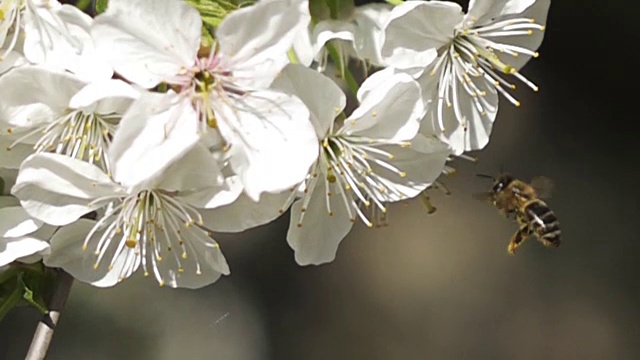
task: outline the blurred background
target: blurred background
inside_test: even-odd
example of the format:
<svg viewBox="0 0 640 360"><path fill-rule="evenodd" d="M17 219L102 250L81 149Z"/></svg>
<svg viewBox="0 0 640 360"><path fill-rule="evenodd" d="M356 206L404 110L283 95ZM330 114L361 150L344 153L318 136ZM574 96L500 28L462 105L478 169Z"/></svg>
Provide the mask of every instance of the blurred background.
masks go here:
<svg viewBox="0 0 640 360"><path fill-rule="evenodd" d="M392 206L389 227L371 230L359 223L341 245L335 262L317 267L298 267L285 240L288 218L239 235L217 235L233 273L209 287L194 291L159 288L155 282L137 276L112 289L98 289L76 282L53 341L48 359L210 359L249 360L268 359L640 359L640 319L639 203L637 111L632 111L639 78L635 70L638 38L636 2L559 0L552 2L540 58L529 63L522 72L541 87L539 94L524 90L516 93L523 105L516 109L503 100L490 144L478 156L478 164L456 161L457 174L444 179L453 195L431 192L437 212L429 216L418 200ZM476 172L495 174L502 167L524 180L542 174L556 181L554 197L548 202L562 223L563 246L548 250L533 239L523 244L516 256L508 256L506 246L517 226L497 213L490 205L471 199L471 193L488 189L488 181L475 177ZM0 359L23 359L40 315L28 308L14 310L0 325Z"/></svg>

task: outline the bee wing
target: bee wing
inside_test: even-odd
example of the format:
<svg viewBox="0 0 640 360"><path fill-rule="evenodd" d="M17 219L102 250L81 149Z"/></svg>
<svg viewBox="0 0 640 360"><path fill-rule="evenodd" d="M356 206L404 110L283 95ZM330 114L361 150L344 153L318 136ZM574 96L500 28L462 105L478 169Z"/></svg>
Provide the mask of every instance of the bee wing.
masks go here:
<svg viewBox="0 0 640 360"><path fill-rule="evenodd" d="M551 198L551 196L555 186L553 180L547 177L543 176L537 176L531 180L530 184L535 190L539 198L547 199Z"/></svg>

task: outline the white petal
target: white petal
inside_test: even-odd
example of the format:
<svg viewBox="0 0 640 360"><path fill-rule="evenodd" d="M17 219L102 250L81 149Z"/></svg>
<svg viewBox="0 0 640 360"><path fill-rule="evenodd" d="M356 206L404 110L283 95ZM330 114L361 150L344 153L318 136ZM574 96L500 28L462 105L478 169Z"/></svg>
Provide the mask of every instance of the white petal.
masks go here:
<svg viewBox="0 0 640 360"><path fill-rule="evenodd" d="M122 252L122 254L115 263L111 271L107 265L113 255L113 250L105 255L105 259L100 264L100 266L94 269L96 256L91 249L83 250L83 244L86 237L95 224L95 221L85 219L81 219L76 222L67 226L63 227L53 235L50 242L51 246L51 251L50 255L44 258L45 265L49 267L58 267L62 268L78 280L99 287L109 287L118 283L120 279L120 269L124 266L126 258L126 252ZM101 232L97 232L93 237L89 244L97 243L97 241L102 234Z"/></svg>
<svg viewBox="0 0 640 360"><path fill-rule="evenodd" d="M412 78L417 79L424 72L424 68L417 68L399 69L391 67L387 67L374 73L367 78L361 85L358 91L357 96L359 102L362 102L364 98L368 96L368 93L384 85L389 79L393 78L396 74L403 73L410 75Z"/></svg>
<svg viewBox="0 0 640 360"><path fill-rule="evenodd" d="M223 183L219 185L196 191L192 191L184 192L179 195L182 200L191 205L201 209L212 209L227 205L235 201L240 195L243 189L242 184L237 176L233 175L225 178Z"/></svg>
<svg viewBox="0 0 640 360"><path fill-rule="evenodd" d="M11 238L0 238L0 266L5 266L16 260L36 254L42 254L48 252L49 246L49 242L30 236L21 236L23 237Z"/></svg>
<svg viewBox="0 0 640 360"><path fill-rule="evenodd" d="M28 62L24 56L18 52L14 51L10 51L0 62L0 74L3 74L13 68L22 66L28 64ZM1 51L5 51L3 48ZM9 23L5 21L4 23Z"/></svg>
<svg viewBox="0 0 640 360"><path fill-rule="evenodd" d="M254 86L268 86L278 73L288 62L286 53L291 47L298 33L306 28L309 23L308 2L303 0L270 0L258 2L254 5L237 10L228 15L222 22L216 32L216 36L219 40L220 53L227 67L232 70L235 77L249 79Z"/></svg>
<svg viewBox="0 0 640 360"><path fill-rule="evenodd" d="M222 102L215 102L216 117L226 121L219 121L219 130L231 146L229 152L231 166L240 177L246 193L254 200L258 200L261 192L280 192L300 183L306 176L311 165L318 157L318 140L312 124L309 120L310 114L303 102L297 98L286 94L273 91L254 91L228 105Z"/></svg>
<svg viewBox="0 0 640 360"><path fill-rule="evenodd" d="M68 108L69 99L86 84L70 74L54 72L38 66L29 66L16 68L0 77L0 104L2 108L2 117L8 117L0 120L18 127L28 127L41 122L50 121L50 117L45 117L46 115L61 114ZM45 112L42 108L49 108L49 113Z"/></svg>
<svg viewBox="0 0 640 360"><path fill-rule="evenodd" d="M353 43L355 40L355 34L357 30L355 24L348 22L337 20L325 20L318 23L313 29L312 36L312 41L317 55L326 43L332 40L342 40L346 42Z"/></svg>
<svg viewBox="0 0 640 360"><path fill-rule="evenodd" d="M43 223L30 217L28 213L19 206L8 207L0 208L0 232L0 237L11 238L17 237L29 234L37 230Z"/></svg>
<svg viewBox="0 0 640 360"><path fill-rule="evenodd" d="M291 64L284 68L274 82L272 88L299 97L309 109L313 126L319 139L324 138L335 119L338 114L343 111L346 105L346 97L341 89L334 81L320 73L303 66Z"/></svg>
<svg viewBox="0 0 640 360"><path fill-rule="evenodd" d="M200 43L202 21L197 11L185 2L179 1L140 0L136 1L122 0L111 0L107 11L96 18L91 32L98 52L107 58L116 71L125 78L145 88L150 88L163 81L168 81L184 69L188 69L194 64Z"/></svg>
<svg viewBox="0 0 640 360"><path fill-rule="evenodd" d="M312 29L309 28L298 32L298 33L294 39L292 46L294 52L296 56L299 63L305 66L310 66L312 63L316 55L316 50L312 42L311 37L311 33Z"/></svg>
<svg viewBox="0 0 640 360"><path fill-rule="evenodd" d="M394 172L384 169L378 165L372 164L375 173L383 177L382 182L401 191L405 195L401 197L388 191L383 201L398 201L414 197L424 190L435 181L442 172L446 161L451 152L449 146L437 139L417 135L411 142L411 147L402 148L394 145L393 149L382 147L382 150L388 151L394 155L394 159L386 161L401 171L406 175L402 176Z"/></svg>
<svg viewBox="0 0 640 360"><path fill-rule="evenodd" d="M0 22L0 46L8 46L12 35L9 31L14 24L14 22L5 20L5 21ZM18 1L7 1L2 3L3 7L4 18L6 19L13 18L17 12L21 11L22 3Z"/></svg>
<svg viewBox="0 0 640 360"><path fill-rule="evenodd" d="M530 50L535 51L540 47L544 37L544 30L534 30L530 35L526 35L502 37L492 37L491 40L495 42L522 47ZM507 16L496 20L503 20L507 18L519 17L534 19L537 24L544 25L546 24L548 12L550 4L550 0L537 0L533 5L525 10L522 14ZM514 57L507 54L497 52L498 57L507 64L518 70L522 68L531 58L531 56L524 54Z"/></svg>
<svg viewBox="0 0 640 360"><path fill-rule="evenodd" d="M290 191L286 191L281 193L275 194L266 193L261 196L259 202L255 202L245 194L241 194L236 200L229 204L215 209L201 211L204 221L206 227L214 231L223 232L239 232L271 222L280 216L290 205L293 198Z"/></svg>
<svg viewBox="0 0 640 360"><path fill-rule="evenodd" d="M133 100L139 97L141 94L130 85L120 80L110 79L100 81L96 81L88 84L76 93L70 100L69 106L74 109L85 108L91 108L92 112L100 114L109 114L116 113L123 114L131 104Z"/></svg>
<svg viewBox="0 0 640 360"><path fill-rule="evenodd" d="M428 2L409 1L395 7L389 16L389 21L385 30L382 56L386 64L399 68L424 67L431 63L437 56L437 49L453 40L455 29L463 19L463 15L461 7L455 3L438 1Z"/></svg>
<svg viewBox="0 0 640 360"><path fill-rule="evenodd" d="M0 136L0 168L18 169L23 161L30 155L33 153L33 146L24 144L17 144L10 149L9 148L13 143L14 141L5 137Z"/></svg>
<svg viewBox="0 0 640 360"><path fill-rule="evenodd" d="M338 186L332 186L331 205L333 216L329 215L325 199L327 192L324 181L320 180L312 191L311 198L306 209L302 226L298 226L303 200L297 201L292 205L290 223L287 238L289 245L295 252L296 262L300 265L320 265L334 260L340 243L352 228L353 224L347 212L341 196L342 189Z"/></svg>
<svg viewBox="0 0 640 360"><path fill-rule="evenodd" d="M495 18L507 15L518 14L523 12L536 2L536 0L470 0L468 13L466 17L468 19L476 19L475 23L479 25L491 22Z"/></svg>
<svg viewBox="0 0 640 360"><path fill-rule="evenodd" d="M113 71L106 61L96 54L89 31L89 26L92 20L89 16L73 6L65 4L58 9L52 9L48 6L39 6L34 14L27 12L25 19L25 29L26 37L24 43L24 54L32 63L45 65L57 70L66 70L71 72L81 79L88 81L99 79L107 79L112 76Z"/></svg>
<svg viewBox="0 0 640 360"><path fill-rule="evenodd" d="M387 79L385 83L369 92L360 105L345 122L344 127L340 129L340 133L352 134L365 137L376 138L382 138L394 141L408 140L414 137L419 128L419 121L425 113L419 85L412 77L406 74L400 73Z"/></svg>
<svg viewBox="0 0 640 360"><path fill-rule="evenodd" d="M213 158L207 148L201 144L198 144L192 148L183 156L164 170L156 186L161 189L168 191L193 190L199 190L222 185L224 181L221 170L218 165L217 161Z"/></svg>
<svg viewBox="0 0 640 360"><path fill-rule="evenodd" d="M41 153L30 156L22 165L16 183L12 189L12 194L19 198L23 207L31 216L53 225L65 225L74 221L81 216L98 208L89 204L91 200L104 196L117 194L122 192L119 186L113 183L110 178L94 165L62 155L47 153Z"/></svg>
<svg viewBox="0 0 640 360"><path fill-rule="evenodd" d="M193 250L188 259L180 259L180 264L184 271L178 271L180 267L173 256L168 256L158 263L158 270L163 280L169 287L196 289L210 284L218 280L221 275L227 275L231 272L218 244L212 238L206 241L199 241L194 238L185 238L184 241L189 243Z"/></svg>
<svg viewBox="0 0 640 360"><path fill-rule="evenodd" d="M180 97L173 93L163 94L149 93L143 95L133 103L121 120L119 128L115 135L109 150L112 165L114 180L126 186L134 186L155 177L194 146L200 138L197 115L188 98Z"/></svg>
<svg viewBox="0 0 640 360"><path fill-rule="evenodd" d="M374 65L383 66L385 65L381 54L384 37L384 28L393 7L388 4L370 4L356 7L353 17L357 24L354 46L359 57L367 60Z"/></svg>

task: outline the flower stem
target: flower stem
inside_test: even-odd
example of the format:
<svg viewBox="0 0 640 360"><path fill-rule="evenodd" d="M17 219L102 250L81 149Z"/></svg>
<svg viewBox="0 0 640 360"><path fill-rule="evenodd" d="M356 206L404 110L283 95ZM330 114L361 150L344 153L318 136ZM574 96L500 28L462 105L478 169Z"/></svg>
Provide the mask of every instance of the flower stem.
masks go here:
<svg viewBox="0 0 640 360"><path fill-rule="evenodd" d="M50 343L62 312L70 292L73 281L72 277L62 270L58 270L57 274L55 287L48 305L49 312L43 316L36 329L28 352L24 360L41 360L45 359Z"/></svg>
<svg viewBox="0 0 640 360"><path fill-rule="evenodd" d="M340 71L342 76L346 82L348 87L353 94L357 95L359 87L358 83L346 64L345 65L344 60L340 53L333 44L329 42L325 46L327 50L330 57L333 61Z"/></svg>

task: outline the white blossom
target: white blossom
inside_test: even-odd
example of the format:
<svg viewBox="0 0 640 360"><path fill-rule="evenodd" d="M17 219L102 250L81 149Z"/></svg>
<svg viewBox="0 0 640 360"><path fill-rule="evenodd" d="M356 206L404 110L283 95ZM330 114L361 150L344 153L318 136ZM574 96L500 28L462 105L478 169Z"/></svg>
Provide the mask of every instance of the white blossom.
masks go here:
<svg viewBox="0 0 640 360"><path fill-rule="evenodd" d="M31 217L25 210L21 208L18 200L12 196L0 196L0 267L5 266L15 261L28 262L38 261L42 256L48 254L49 248L48 237L50 237L52 232L52 227L44 226L42 222Z"/></svg>
<svg viewBox="0 0 640 360"><path fill-rule="evenodd" d="M359 92L360 106L348 117L342 121L339 117L345 106L346 98L335 83L318 73L300 66L289 66L275 85L297 93L310 108L318 139L319 155L302 187L300 198L293 203L289 231L287 237L289 244L295 251L296 261L302 265L326 263L333 260L340 242L350 230L354 222L359 219L369 226L374 225L366 213L370 211L387 212L384 202L404 200L416 196L434 181L443 169L444 163L450 152L449 147L435 138L416 137L420 119L424 113L419 86L411 77L405 74L399 74L367 93Z"/></svg>
<svg viewBox="0 0 640 360"><path fill-rule="evenodd" d="M222 274L229 274L229 269L217 243L213 240L200 215L199 210L188 201L189 197L201 198L212 193L211 188L217 188L218 192L231 191L220 176L216 176L216 164L204 147L196 147L160 176L132 186L124 186L114 181L98 167L63 155L48 153L35 154L24 161L12 193L19 198L24 209L32 216L52 225L65 225L75 222L83 215L96 210L103 215L91 225L85 221L66 230L66 236L56 236L51 240L52 254L47 263L51 266L58 264L78 279L89 282L96 286L111 286L133 274L141 264L145 275L153 275L161 286L196 288L215 282Z"/></svg>
<svg viewBox="0 0 640 360"><path fill-rule="evenodd" d="M535 91L539 88L517 71L532 57L538 57L537 50L542 40L549 0L478 0L470 2L468 14L464 14L460 6L452 2L438 1L416 1L406 2L393 9L386 28L382 54L389 65L413 74L421 84L428 111L423 123L422 133L439 135L450 142L457 156L465 151L482 149L488 142L498 108L498 92L516 106L521 104L504 89L513 89L516 85L507 80L507 76L513 77Z"/></svg>
<svg viewBox="0 0 640 360"><path fill-rule="evenodd" d="M390 4L369 4L356 7L351 15L345 19L332 19L322 20L315 24L310 24L308 28L300 32L293 45L294 50L299 62L306 66L310 66L314 60L319 63L319 69L325 69L328 55L324 47L328 42L333 41L344 56L350 56L381 67L384 63L381 54L383 27L392 8Z"/></svg>
<svg viewBox="0 0 640 360"><path fill-rule="evenodd" d="M0 78L0 144L4 145L0 150L0 166L14 168L18 168L23 160L32 152L55 152L97 164L108 172L110 167L107 150L121 116L139 94L129 85L121 81L108 78L89 83L68 72L53 71L46 67L33 65L15 68Z"/></svg>
<svg viewBox="0 0 640 360"><path fill-rule="evenodd" d="M92 33L98 48L110 61L117 73L140 86L151 88L162 82L169 84L176 91L168 94L156 107L146 108L135 105L123 119L120 131L115 135L112 148L122 163L114 165L127 170L119 173L133 181L155 176L206 136L213 151L223 152L243 185L245 193L256 201L262 192L279 192L300 181L317 155L316 140L306 107L297 97L267 88L287 61L286 54L299 27L306 26L303 9L309 5L304 0L268 0L237 10L226 16L216 31L217 45L206 58L198 58L202 23L197 11L184 2L174 0L129 2L113 0L105 13L97 17ZM160 123L163 131L150 130L148 126L156 128Z"/></svg>

